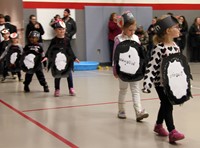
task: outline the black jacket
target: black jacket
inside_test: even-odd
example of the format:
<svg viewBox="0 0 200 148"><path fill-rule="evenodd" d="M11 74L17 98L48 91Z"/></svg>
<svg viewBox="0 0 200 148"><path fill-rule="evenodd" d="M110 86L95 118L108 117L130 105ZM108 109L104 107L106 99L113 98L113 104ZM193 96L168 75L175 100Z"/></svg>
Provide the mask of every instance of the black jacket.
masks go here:
<svg viewBox="0 0 200 148"><path fill-rule="evenodd" d="M52 39L50 44L45 55L45 57L49 57L48 58L49 63L48 68L50 68L52 63L51 63L53 59L50 59L53 57L50 55L54 54L54 51L53 50L58 48L62 49L63 48L65 52L63 53L67 54L65 55L71 59L70 61L71 61L70 63L73 70L73 63L76 58L76 57L71 47L70 43L70 39L68 37L60 38L55 37L55 38Z"/></svg>
<svg viewBox="0 0 200 148"><path fill-rule="evenodd" d="M66 29L66 34L71 40L73 36L77 31L76 22L70 17L69 16L69 20L65 20L67 19L63 18L64 23L65 21Z"/></svg>
<svg viewBox="0 0 200 148"><path fill-rule="evenodd" d="M194 47L192 48L196 47L200 47L200 34L195 34L198 32L200 32L200 28L199 30L195 24L194 24L190 27L189 31L188 42L189 47Z"/></svg>
<svg viewBox="0 0 200 148"><path fill-rule="evenodd" d="M8 22L6 23L5 24L5 28L8 28L10 33L18 32L17 31L17 27L15 25L11 24Z"/></svg>
<svg viewBox="0 0 200 148"><path fill-rule="evenodd" d="M38 23L40 27L39 28L35 28L35 25L31 22L30 21L26 28L26 38L28 43L29 43L28 36L30 32L35 30L39 32L40 33L40 37L38 42L40 43L44 42L42 40L42 35L45 33L43 28L41 24L39 23Z"/></svg>

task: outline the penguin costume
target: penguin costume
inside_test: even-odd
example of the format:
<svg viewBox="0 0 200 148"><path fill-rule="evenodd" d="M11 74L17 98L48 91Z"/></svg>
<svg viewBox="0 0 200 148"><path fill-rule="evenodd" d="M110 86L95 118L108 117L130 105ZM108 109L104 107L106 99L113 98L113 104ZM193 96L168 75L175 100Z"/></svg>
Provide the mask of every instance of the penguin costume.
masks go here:
<svg viewBox="0 0 200 148"><path fill-rule="evenodd" d="M38 31L31 31L29 35L29 39L30 43L27 44L24 48L23 54L21 60L21 67L22 69L26 74L25 73L24 89L25 92L30 92L29 86L30 82L31 84L32 78L34 74L35 73L39 81L41 86L43 86L44 90L44 92L49 92L49 89L47 83L45 79L44 72L43 74L42 62L41 62L44 57L44 52L42 46L39 45L38 40L39 40L40 34Z"/></svg>
<svg viewBox="0 0 200 148"><path fill-rule="evenodd" d="M48 58L48 70L51 69L52 76L56 78L68 77L71 70L73 70L73 63L76 58L71 48L69 40L67 37L61 38L55 37L51 42L49 47L46 53L46 57ZM64 22L60 21L59 21L54 24L54 29L59 28L65 28L65 26Z"/></svg>
<svg viewBox="0 0 200 148"><path fill-rule="evenodd" d="M1 30L1 35L5 37L5 39L1 42L0 43L0 56L1 56L3 52L4 52L6 48L11 42L10 38L9 37L10 33L8 28L5 28ZM1 63L0 61L0 74L4 75L3 76L3 79L2 80L4 81L6 76L9 74L6 72L4 73L5 68L6 66L5 59L1 58L0 59Z"/></svg>
<svg viewBox="0 0 200 148"><path fill-rule="evenodd" d="M156 87L157 86L163 86L165 94L167 95L169 100L173 105L180 104L181 104L188 100L192 97L191 92L191 85L190 81L192 78L191 71L190 73L190 68L185 56L181 53L179 48L176 44L174 47L167 47L167 48L161 43L160 43L155 47L160 48L157 52L155 49L152 53L152 57L150 63L148 64L144 80L144 87L143 91L146 92L150 92L150 88L152 87L152 83L154 83ZM158 36L162 35L166 29L178 24L178 22L176 18L172 16L169 16L159 21L155 24L155 31ZM160 59L156 58L159 54Z"/></svg>
<svg viewBox="0 0 200 148"><path fill-rule="evenodd" d="M6 57L6 66L8 69L8 71L13 72L20 72L21 68L20 67L20 61L23 50L22 46L18 44L15 44L11 43L11 45L10 43L6 49L7 54ZM19 38L19 35L18 34L14 32L14 34L13 32L10 36L11 40Z"/></svg>
<svg viewBox="0 0 200 148"><path fill-rule="evenodd" d="M52 76L55 78L55 91L54 96L57 97L60 95L60 79L63 78L67 78L69 91L70 95L75 95L75 93L73 87L72 71L74 66L74 61L79 62L79 61L76 57L71 47L70 43L70 39L66 36L65 31L66 27L64 22L60 20L56 22L55 23L53 27L56 33L56 36L52 39L48 49L45 55L45 56L48 60L48 69L51 69Z"/></svg>

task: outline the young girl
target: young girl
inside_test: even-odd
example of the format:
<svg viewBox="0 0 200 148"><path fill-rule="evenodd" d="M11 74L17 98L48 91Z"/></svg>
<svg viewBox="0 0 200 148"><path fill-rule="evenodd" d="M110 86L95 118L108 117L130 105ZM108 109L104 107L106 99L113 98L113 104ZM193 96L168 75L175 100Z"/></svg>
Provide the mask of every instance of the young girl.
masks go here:
<svg viewBox="0 0 200 148"><path fill-rule="evenodd" d="M23 50L22 46L19 44L19 40L18 39L19 35L18 34L14 32L15 33L10 34L11 42L7 47L3 53L2 54L0 58L0 59L5 58L6 64L4 71L4 79L5 77L7 72L10 71L11 71L13 75L14 75L16 72L18 76L18 80L21 81L22 81L21 77L20 64L20 58L22 54Z"/></svg>
<svg viewBox="0 0 200 148"><path fill-rule="evenodd" d="M0 72L3 76L1 80L1 82L4 82L6 80L6 76L8 76L8 73L6 67L6 62L2 55L6 49L7 47L11 42L10 38L10 34L9 29L5 28L2 30L1 29L1 34L4 39L0 44L0 57L1 55L0 60L0 68L1 72Z"/></svg>
<svg viewBox="0 0 200 148"><path fill-rule="evenodd" d="M56 32L56 37L52 39L48 49L46 53L46 57L43 61L47 60L47 57L49 58L53 58L48 56L54 53L53 52L57 50L58 48L61 52L63 50L65 54L68 54L72 60L72 68L73 66L73 61L79 62L79 61L74 54L74 53L71 48L70 41L70 39L66 37L65 33L65 29L66 27L64 22L62 21L58 21L54 24L55 34ZM73 85L73 80L71 71L70 69L69 76L67 78L69 93L69 94L73 96L75 95L75 91ZM60 95L60 83L61 77L56 77L54 81L55 86L55 90L54 95L55 97L59 97ZM50 61L53 59L48 59Z"/></svg>
<svg viewBox="0 0 200 148"><path fill-rule="evenodd" d="M143 118L147 118L149 116L147 112L142 108L140 94L139 81L128 82L122 81L120 78L119 81L119 88L118 105L118 118L123 119L127 118L126 117L125 110L124 105L125 107L125 96L127 92L128 86L129 84L130 86L131 92L132 94L133 104L135 111L136 115L136 119L137 121L141 121ZM122 33L115 37L115 40L113 54L114 56L115 50L116 48L119 43L124 41L126 40L130 40L135 41L140 44L139 37L134 34L136 29L136 21L134 17L131 12L126 12L121 16L123 20L123 24L121 23L118 24L121 25L122 31ZM113 73L116 78L118 78L118 76L116 70L116 65L114 62Z"/></svg>
<svg viewBox="0 0 200 148"><path fill-rule="evenodd" d="M169 134L169 139L170 143L179 140L184 139L184 135L183 134L178 132L175 128L173 120L173 107L168 98L164 90L163 84L161 78L161 64L163 59L171 54L174 54L180 52L180 50L173 40L178 37L180 33L179 29L178 22L173 16L165 15L167 16L162 16L157 22L155 26L156 34L154 37L155 48L152 51L151 59L148 64L146 72L144 79L144 85L143 92L150 93L150 87L151 89L153 82L161 103L160 108L158 114L156 123L154 128L154 132L161 136L168 136ZM163 127L163 121L165 121L167 128L170 133L167 132Z"/></svg>
<svg viewBox="0 0 200 148"><path fill-rule="evenodd" d="M30 43L29 43L24 47L24 51L22 59L22 69L26 72L25 76L24 87L24 92L30 92L29 84L31 83L34 73L36 74L37 78L42 86L43 86L44 92L49 92L49 89L46 81L45 78L42 68L42 61L41 63L43 56L44 58L44 52L42 46L39 45L38 41L40 37L40 33L37 31L31 31L28 37L29 37L29 39ZM34 65L31 64L34 62L28 62L30 61L35 61ZM37 62L34 60L32 59L38 59ZM24 66L25 68L27 70L24 70ZM33 54L34 52L35 54L35 55ZM27 66L28 68L28 69L26 68ZM31 58L34 57L36 58Z"/></svg>

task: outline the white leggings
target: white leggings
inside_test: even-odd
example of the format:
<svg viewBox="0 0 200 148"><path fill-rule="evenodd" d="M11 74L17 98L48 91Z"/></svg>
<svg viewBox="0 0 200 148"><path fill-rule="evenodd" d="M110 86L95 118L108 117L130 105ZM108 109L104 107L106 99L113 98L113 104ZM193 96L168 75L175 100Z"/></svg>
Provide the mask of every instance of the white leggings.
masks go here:
<svg viewBox="0 0 200 148"><path fill-rule="evenodd" d="M142 111L141 102L140 96L140 92L139 81L131 82L125 82L119 79L119 90L120 88L119 93L118 100L119 106L119 110L124 110L125 100L126 95L128 88L128 84L130 85L130 89L132 94L133 105L135 110L139 112Z"/></svg>

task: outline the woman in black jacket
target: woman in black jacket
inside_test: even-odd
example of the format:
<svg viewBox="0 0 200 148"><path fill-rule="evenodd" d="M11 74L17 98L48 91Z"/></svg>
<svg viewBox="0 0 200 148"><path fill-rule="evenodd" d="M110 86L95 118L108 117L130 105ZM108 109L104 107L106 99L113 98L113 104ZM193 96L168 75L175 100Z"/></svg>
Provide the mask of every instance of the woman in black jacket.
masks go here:
<svg viewBox="0 0 200 148"><path fill-rule="evenodd" d="M190 28L189 30L188 43L189 48L192 50L191 61L192 62L200 62L200 17L196 17L198 18L195 18L194 22Z"/></svg>
<svg viewBox="0 0 200 148"><path fill-rule="evenodd" d="M42 35L44 35L44 33L45 33L43 28L41 24L38 22L37 23L37 19L35 15L30 15L29 20L29 24L27 24L26 31L26 37L28 44L29 42L29 41L28 37L30 32L33 31L37 31L41 34L40 35L38 42L41 46L43 41L42 40Z"/></svg>

